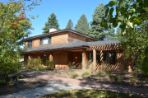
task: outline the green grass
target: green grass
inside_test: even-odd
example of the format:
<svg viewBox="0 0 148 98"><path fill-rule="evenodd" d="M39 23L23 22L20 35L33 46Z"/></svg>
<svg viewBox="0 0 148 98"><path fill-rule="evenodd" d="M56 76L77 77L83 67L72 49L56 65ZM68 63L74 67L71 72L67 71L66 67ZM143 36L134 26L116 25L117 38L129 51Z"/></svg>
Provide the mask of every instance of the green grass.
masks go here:
<svg viewBox="0 0 148 98"><path fill-rule="evenodd" d="M43 96L40 98L144 98L136 95L128 94L118 93L106 91L94 90L73 90L69 91L61 91L60 93L56 93Z"/></svg>

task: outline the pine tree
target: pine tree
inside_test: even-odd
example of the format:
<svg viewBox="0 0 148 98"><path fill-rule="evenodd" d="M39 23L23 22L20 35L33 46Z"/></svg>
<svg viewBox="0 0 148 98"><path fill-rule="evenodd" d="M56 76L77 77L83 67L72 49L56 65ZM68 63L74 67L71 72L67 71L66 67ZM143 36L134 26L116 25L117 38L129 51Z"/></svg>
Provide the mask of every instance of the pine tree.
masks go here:
<svg viewBox="0 0 148 98"><path fill-rule="evenodd" d="M67 24L66 28L64 29L73 29L73 23L71 19L70 19Z"/></svg>
<svg viewBox="0 0 148 98"><path fill-rule="evenodd" d="M104 32L105 28L101 25L101 23L105 17L105 12L106 10L104 5L102 4L100 4L100 5L96 7L93 17L93 20L91 24L91 36L92 36L99 39L103 39L105 37L105 33Z"/></svg>
<svg viewBox="0 0 148 98"><path fill-rule="evenodd" d="M75 28L77 31L87 34L89 33L89 25L87 19L85 15L82 15L78 21L78 22Z"/></svg>
<svg viewBox="0 0 148 98"><path fill-rule="evenodd" d="M46 22L44 28L43 29L43 33L48 33L50 28L60 29L59 28L58 19L57 21L56 16L53 12L48 19L48 20L47 24Z"/></svg>

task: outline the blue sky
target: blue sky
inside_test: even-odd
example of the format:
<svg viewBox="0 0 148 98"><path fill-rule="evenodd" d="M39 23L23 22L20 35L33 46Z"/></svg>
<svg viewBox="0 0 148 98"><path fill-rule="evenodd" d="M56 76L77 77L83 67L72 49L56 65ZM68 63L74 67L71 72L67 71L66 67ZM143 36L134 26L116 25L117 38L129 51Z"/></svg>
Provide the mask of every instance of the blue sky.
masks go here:
<svg viewBox="0 0 148 98"><path fill-rule="evenodd" d="M33 20L32 21L32 27L34 28L31 33L30 36L31 36L43 33L42 32L42 28L44 27L45 22L47 22L47 19L50 14L54 12L56 14L58 21L59 24L61 29L64 29L66 25L68 20L71 19L73 21L74 25L75 27L75 25L82 14L84 14L86 15L89 22L93 21L92 20L92 16L95 9L97 5L101 3L106 4L110 1L108 0L42 0L39 6L35 7L30 13L29 11L29 15L38 16L38 17Z"/></svg>
<svg viewBox="0 0 148 98"><path fill-rule="evenodd" d="M56 15L58 20L59 26L60 24L60 29L64 29L66 25L68 20L71 19L73 21L74 25L75 27L75 25L82 14L85 14L88 20L88 22L91 22L92 20L92 16L97 5L101 4L100 3L106 4L110 1L108 0L41 0L41 1L40 5L35 7L32 11L27 12L27 15L30 16L36 16L38 17L32 20L31 19L33 30L31 32L30 36L31 36L43 33L42 32L42 28L44 27L45 22L47 22L48 16L52 13L54 12ZM5 0L0 0L0 1L4 1L5 3Z"/></svg>

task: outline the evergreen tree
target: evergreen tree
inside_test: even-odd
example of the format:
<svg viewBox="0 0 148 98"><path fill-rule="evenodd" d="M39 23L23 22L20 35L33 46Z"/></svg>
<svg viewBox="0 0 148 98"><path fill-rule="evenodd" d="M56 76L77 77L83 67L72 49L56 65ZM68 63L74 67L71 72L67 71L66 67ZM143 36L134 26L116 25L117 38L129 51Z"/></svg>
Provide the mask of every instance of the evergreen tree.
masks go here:
<svg viewBox="0 0 148 98"><path fill-rule="evenodd" d="M87 19L85 15L82 15L78 21L78 22L75 28L77 31L87 34L89 33L89 25Z"/></svg>
<svg viewBox="0 0 148 98"><path fill-rule="evenodd" d="M91 24L91 36L92 36L96 38L103 39L105 36L105 32L104 34L105 29L101 24L101 23L105 17L105 10L106 12L105 7L103 4L100 4L100 5L96 7L93 17L93 20Z"/></svg>
<svg viewBox="0 0 148 98"><path fill-rule="evenodd" d="M43 33L48 33L50 31L48 30L52 28L59 29L59 25L57 19L56 20L56 16L53 12L48 19L48 20L47 24L46 22L44 28L43 29Z"/></svg>
<svg viewBox="0 0 148 98"><path fill-rule="evenodd" d="M66 28L64 29L73 29L73 23L71 19L70 19L67 24Z"/></svg>

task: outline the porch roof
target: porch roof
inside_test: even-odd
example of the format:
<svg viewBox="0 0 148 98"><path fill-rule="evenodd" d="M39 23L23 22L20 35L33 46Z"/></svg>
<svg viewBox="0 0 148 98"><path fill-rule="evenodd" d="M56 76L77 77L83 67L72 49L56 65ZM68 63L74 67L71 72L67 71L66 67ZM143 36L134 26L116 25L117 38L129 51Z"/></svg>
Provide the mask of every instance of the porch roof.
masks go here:
<svg viewBox="0 0 148 98"><path fill-rule="evenodd" d="M25 53L33 52L42 51L49 51L61 49L77 48L87 47L88 48L93 48L104 47L104 45L106 48L110 48L108 47L105 46L110 46L118 45L120 42L118 41L114 41L112 40L108 41L110 40L106 41L95 41L91 42L77 41L66 44L50 45L51 44L43 45L39 46L41 47L33 48L26 48L22 51Z"/></svg>

